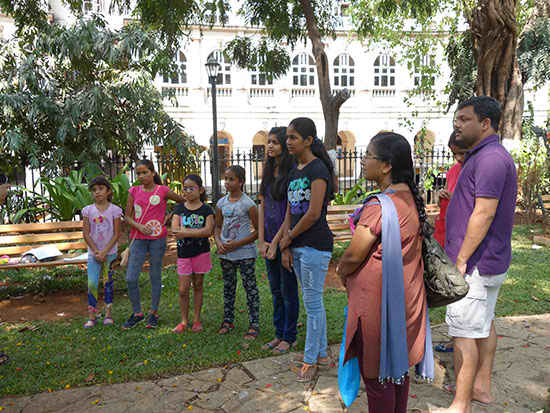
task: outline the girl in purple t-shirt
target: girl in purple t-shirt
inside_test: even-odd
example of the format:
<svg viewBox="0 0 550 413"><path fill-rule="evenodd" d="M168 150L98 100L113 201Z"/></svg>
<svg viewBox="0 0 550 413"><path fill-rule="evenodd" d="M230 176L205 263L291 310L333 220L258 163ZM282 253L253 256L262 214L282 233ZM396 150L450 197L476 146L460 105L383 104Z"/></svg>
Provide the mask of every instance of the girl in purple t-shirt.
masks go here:
<svg viewBox="0 0 550 413"><path fill-rule="evenodd" d="M140 295L138 280L145 260L149 255L151 290L151 309L147 322L146 328L156 328L158 324L158 307L160 302L162 261L166 250L166 242L167 230L165 224L165 214L168 199L181 203L185 201L184 197L177 194L162 184L161 178L155 171L153 162L144 158L136 163L136 174L141 185L130 187L126 208L125 221L131 226L130 239L131 244L126 277L128 292L134 311L123 325L122 329L128 329L143 321L145 317L141 310Z"/></svg>
<svg viewBox="0 0 550 413"><path fill-rule="evenodd" d="M90 181L89 188L94 198L94 203L83 208L82 212L83 220L83 235L88 247L88 263L87 267L88 281L88 303L89 319L83 327L90 328L96 325L99 274L101 274L104 281L104 292L105 312L104 325L110 325L114 323L111 314L111 310L113 298L113 286L112 271L110 271L110 265L117 255L117 242L120 235L120 226L122 211L118 206L112 204L112 190L109 181L101 175Z"/></svg>
<svg viewBox="0 0 550 413"><path fill-rule="evenodd" d="M278 244L282 236L282 224L286 215L288 175L295 165L294 158L289 154L286 144L286 127L275 127L269 131L267 146L267 160L263 172L259 196L260 202L259 215L259 247L260 253L265 260L270 287L273 298L273 321L275 328L275 337L264 345L263 349L271 349L273 353L278 354L288 352L296 340L299 303L297 279L295 274L282 266L281 254Z"/></svg>

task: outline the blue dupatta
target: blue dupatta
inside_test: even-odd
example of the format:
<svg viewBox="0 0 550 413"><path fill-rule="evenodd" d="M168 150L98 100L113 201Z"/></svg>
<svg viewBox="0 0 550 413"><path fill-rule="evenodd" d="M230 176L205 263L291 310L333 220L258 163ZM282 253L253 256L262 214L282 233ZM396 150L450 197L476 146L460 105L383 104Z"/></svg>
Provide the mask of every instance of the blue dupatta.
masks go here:
<svg viewBox="0 0 550 413"><path fill-rule="evenodd" d="M363 207L374 198L378 199L382 209L382 285L381 308L381 337L379 379L382 383L388 381L398 384L402 383L408 371L408 355L404 293L404 279L402 255L401 236L398 215L393 202L387 194L395 191L389 191L385 193L373 194L367 198ZM426 302L426 327L425 352L422 360L416 367L416 373L418 377L430 381L434 378L434 363L429 315ZM360 213L355 217L358 222Z"/></svg>

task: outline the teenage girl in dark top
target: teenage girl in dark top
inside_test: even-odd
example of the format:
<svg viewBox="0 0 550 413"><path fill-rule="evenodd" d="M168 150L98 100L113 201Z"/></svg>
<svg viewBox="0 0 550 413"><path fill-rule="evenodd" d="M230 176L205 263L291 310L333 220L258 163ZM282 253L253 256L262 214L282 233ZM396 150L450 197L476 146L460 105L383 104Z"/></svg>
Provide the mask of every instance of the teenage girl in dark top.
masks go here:
<svg viewBox="0 0 550 413"><path fill-rule="evenodd" d="M283 254L283 263L288 269L293 268L300 283L307 316L307 329L304 356L296 370L297 380L303 382L312 380L317 370L317 365L325 365L329 363L327 351L327 330L326 314L323 302L323 291L325 278L333 247L333 237L326 220L327 207L333 193L333 165L322 143L318 138L314 122L308 118L296 118L287 127L287 145L289 152L295 156L298 164L289 174L288 203L283 232L283 237L279 244Z"/></svg>
<svg viewBox="0 0 550 413"><path fill-rule="evenodd" d="M282 225L286 214L287 204L287 189L289 173L294 166L294 159L288 152L286 144L286 127L275 127L269 132L267 146L267 160L263 172L259 198L261 202L259 209L259 247L261 255L265 258L268 277L273 298L273 321L275 328L275 337L263 346L264 349L271 349L277 354L287 352L295 341L299 308L298 289L296 275L282 266L281 253L278 245L282 235Z"/></svg>

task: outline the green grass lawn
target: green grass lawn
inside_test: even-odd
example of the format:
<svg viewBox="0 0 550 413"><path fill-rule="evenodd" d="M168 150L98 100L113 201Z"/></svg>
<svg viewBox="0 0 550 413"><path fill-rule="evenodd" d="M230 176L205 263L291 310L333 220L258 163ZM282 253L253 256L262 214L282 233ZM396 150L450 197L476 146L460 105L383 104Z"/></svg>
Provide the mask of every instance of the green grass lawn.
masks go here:
<svg viewBox="0 0 550 413"><path fill-rule="evenodd" d="M20 324L4 324L0 333L0 348L9 354L11 362L0 367L0 394L26 394L94 384L124 382L158 378L267 356L271 353L261 350L261 345L273 337L271 298L263 260L257 260L257 276L261 299L261 335L246 350L243 346L243 336L248 326L245 294L239 281L236 305L236 330L225 336L218 336L216 332L222 319L223 309L223 289L219 261L215 258L213 271L205 280L205 299L203 309L204 332L196 334L188 332L177 336L169 331L179 322L179 308L177 294L177 276L173 267L163 272L163 292L161 300L161 324L157 330L147 330L143 324L129 331L122 331L120 326L131 311L129 300L124 294L123 274L117 274L114 313L116 327L105 327L100 323L90 331L82 328L85 318L64 322L35 322L36 330L19 332ZM514 254L509 276L502 289L497 307L497 316L550 312L550 279L548 265L550 261L550 248L533 250L529 239L531 227L521 226L514 229ZM343 323L343 309L347 301L345 293L329 289L325 294L325 304L328 316L328 338L330 343L340 342ZM84 275L73 275L74 280L60 287L56 280L42 271L30 290L75 287L80 276L80 288L85 289ZM144 273L141 280L143 308L148 310L150 301L148 277ZM303 349L305 337L305 311L301 308L298 348ZM431 310L432 323L444 322L444 309ZM16 278L22 283L31 276L20 273ZM50 273L55 275L66 270Z"/></svg>

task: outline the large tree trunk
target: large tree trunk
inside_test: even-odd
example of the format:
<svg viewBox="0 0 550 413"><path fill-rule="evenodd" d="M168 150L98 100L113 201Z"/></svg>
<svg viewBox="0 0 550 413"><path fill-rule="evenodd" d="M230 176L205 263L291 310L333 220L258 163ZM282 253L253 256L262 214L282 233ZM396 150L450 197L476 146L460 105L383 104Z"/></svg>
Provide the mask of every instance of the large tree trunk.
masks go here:
<svg viewBox="0 0 550 413"><path fill-rule="evenodd" d="M325 147L328 149L336 148L337 142L339 112L341 105L349 98L350 94L348 90L340 91L334 94L331 92L330 81L330 74L328 61L318 28L313 8L310 0L300 0L305 16L308 35L312 43L313 53L315 59L319 86L319 91L325 122Z"/></svg>
<svg viewBox="0 0 550 413"><path fill-rule="evenodd" d="M493 97L502 104L503 112L500 127L500 134L503 139L519 140L521 136L521 129L523 109L523 86L517 58L518 31L516 15L517 0L479 0L474 8L467 15L474 42L474 56L476 60L478 71L476 90L476 95L485 95Z"/></svg>

